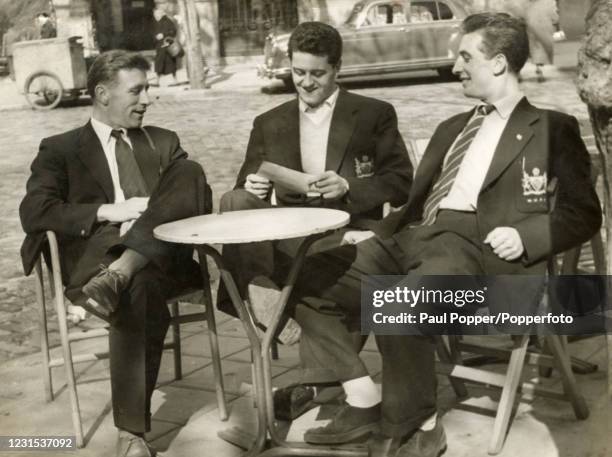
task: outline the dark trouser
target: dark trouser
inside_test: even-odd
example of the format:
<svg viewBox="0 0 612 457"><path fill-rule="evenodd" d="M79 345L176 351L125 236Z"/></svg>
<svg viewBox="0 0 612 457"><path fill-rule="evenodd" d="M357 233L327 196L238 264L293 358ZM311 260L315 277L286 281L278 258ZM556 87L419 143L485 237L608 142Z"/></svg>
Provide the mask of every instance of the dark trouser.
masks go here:
<svg viewBox="0 0 612 457"><path fill-rule="evenodd" d="M339 328L345 325L345 333L360 319L361 281L366 275L439 274L482 274L481 255L481 240L477 228L475 215L442 210L434 226L405 229L387 241L374 237L356 245L349 245L312 256L306 261L291 301L296 319L302 326L302 344L308 346L316 359L340 381L354 379L368 374L365 365ZM392 336L376 335L376 341L383 360L382 385L382 430L387 436L402 436L419 427L425 419L436 411L435 345L428 336ZM332 325L330 316L335 317L336 322Z"/></svg>
<svg viewBox="0 0 612 457"><path fill-rule="evenodd" d="M100 228L88 241L90 254L98 254L97 258L88 258L89 277L96 273L94 267L100 263L110 263L124 248L131 248L147 257L150 261L145 268L136 273L121 297L119 307L111 326L109 341L113 412L116 427L138 433L150 430L150 400L158 375L165 335L169 325L170 316L166 304L167 299L186 287L201 284L199 268L192 258L193 252L191 247L162 242L153 238L153 228L163 223L211 212L211 193L201 166L195 162L182 159L171 163L162 175L150 198L148 207L122 240L118 238L118 228L106 225ZM72 287L69 298L77 303L83 297L77 284L82 285L88 278L80 271L76 270L71 281Z"/></svg>
<svg viewBox="0 0 612 457"><path fill-rule="evenodd" d="M261 242L223 246L223 262L231 273L244 299L246 295L248 283L255 277L260 275L271 278L279 285L283 284L290 265L303 239L298 238L273 242ZM324 354L312 351L310 345L302 339L300 343L300 360L303 371L302 382L309 383L335 382L339 380L331 369L325 368L329 366ZM317 324L326 326L325 334L346 340L344 346L350 345L352 353L360 351L364 342L360 335L359 326L351 325L349 331L336 315L325 315L325 321L318 320ZM225 193L220 200L220 212L251 209L272 208L271 204L244 190L238 189ZM338 247L347 229L338 231L314 243L308 251L308 255L329 250ZM238 316L224 286L221 282L216 303L219 309L229 314ZM306 307L300 317L302 325L309 325L307 314L311 311Z"/></svg>
<svg viewBox="0 0 612 457"><path fill-rule="evenodd" d="M224 263L232 275L243 298L247 298L246 293L249 282L257 276L265 276L275 280L282 285L288 270L286 269L281 270L276 267L277 264L290 265L291 261L295 256L303 239L303 237L285 240L238 244L229 244L224 246L222 254ZM272 208L269 202L261 199L242 188L226 192L220 199L220 212ZM346 230L339 230L316 242L309 248L308 255L338 247ZM224 285L220 284L217 303L219 309L229 314L237 316Z"/></svg>

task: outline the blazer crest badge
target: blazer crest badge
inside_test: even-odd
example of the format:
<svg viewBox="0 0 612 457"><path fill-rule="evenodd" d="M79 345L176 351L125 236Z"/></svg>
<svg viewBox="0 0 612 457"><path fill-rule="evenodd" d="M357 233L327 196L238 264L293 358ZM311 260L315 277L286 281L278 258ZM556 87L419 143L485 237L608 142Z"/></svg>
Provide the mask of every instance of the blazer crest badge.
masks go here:
<svg viewBox="0 0 612 457"><path fill-rule="evenodd" d="M542 171L539 167L533 167L531 173L526 169L525 160L523 157L522 166L522 183L523 195L528 203L535 203L543 201L546 199L547 187L547 173Z"/></svg>
<svg viewBox="0 0 612 457"><path fill-rule="evenodd" d="M354 158L355 164L355 172L357 178L365 178L370 177L374 175L374 166L373 159L366 155L362 155L361 160L358 158Z"/></svg>

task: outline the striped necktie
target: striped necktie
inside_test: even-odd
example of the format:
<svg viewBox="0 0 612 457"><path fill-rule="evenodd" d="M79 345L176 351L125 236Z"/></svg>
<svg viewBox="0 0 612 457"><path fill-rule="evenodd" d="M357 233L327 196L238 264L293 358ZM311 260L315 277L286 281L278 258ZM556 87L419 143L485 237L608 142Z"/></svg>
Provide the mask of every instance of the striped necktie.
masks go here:
<svg viewBox="0 0 612 457"><path fill-rule="evenodd" d="M492 105L481 105L476 108L476 112L458 137L453 147L448 154L447 158L440 175L425 202L423 212L423 217L421 225L431 225L435 222L440 203L450 190L458 173L462 161L473 140L478 132L483 122L485 117L496 108Z"/></svg>
<svg viewBox="0 0 612 457"><path fill-rule="evenodd" d="M126 200L133 197L144 197L148 196L147 187L137 162L136 161L133 150L123 138L123 134L121 130L115 129L111 131L111 136L116 139L115 148L115 154L118 170L120 185Z"/></svg>

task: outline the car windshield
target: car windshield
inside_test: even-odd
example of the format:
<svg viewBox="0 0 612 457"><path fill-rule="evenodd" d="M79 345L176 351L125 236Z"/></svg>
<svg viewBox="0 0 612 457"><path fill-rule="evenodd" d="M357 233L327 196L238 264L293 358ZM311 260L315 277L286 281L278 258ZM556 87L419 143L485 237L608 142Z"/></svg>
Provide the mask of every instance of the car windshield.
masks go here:
<svg viewBox="0 0 612 457"><path fill-rule="evenodd" d="M364 2L360 2L355 4L350 14L345 22L345 25L355 27L357 22L357 19L359 15L363 10L365 6Z"/></svg>

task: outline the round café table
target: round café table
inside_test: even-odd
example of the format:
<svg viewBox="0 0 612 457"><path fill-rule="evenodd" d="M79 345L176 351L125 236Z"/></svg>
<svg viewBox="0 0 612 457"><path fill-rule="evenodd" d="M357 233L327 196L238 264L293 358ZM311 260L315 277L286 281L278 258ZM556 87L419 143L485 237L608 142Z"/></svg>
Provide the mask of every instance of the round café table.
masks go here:
<svg viewBox="0 0 612 457"><path fill-rule="evenodd" d="M285 307L292 291L307 252L314 241L349 223L349 214L343 211L320 208L272 208L238 211L192 217L155 227L154 237L167 242L193 245L198 253L200 263L206 262L206 256L210 256L218 267L223 281L249 338L253 358L254 394L256 399L258 423L256 436L235 428L220 432L218 436L248 450L246 456L278 456L289 455L327 457L364 457L368 455L367 447L354 445L334 446L310 446L303 443L290 443L281 438L276 428L273 406L270 348ZM231 273L224 266L221 255L214 245L280 240L304 237L293 261L285 284L282 289L272 320L261 340L253 316L241 297ZM272 447L264 451L269 435ZM208 281L209 277L204 277L202 281Z"/></svg>

